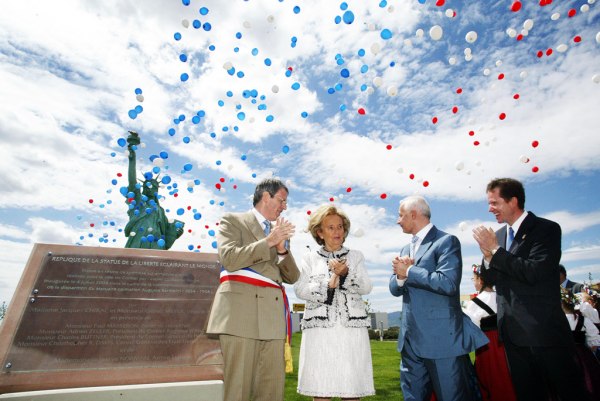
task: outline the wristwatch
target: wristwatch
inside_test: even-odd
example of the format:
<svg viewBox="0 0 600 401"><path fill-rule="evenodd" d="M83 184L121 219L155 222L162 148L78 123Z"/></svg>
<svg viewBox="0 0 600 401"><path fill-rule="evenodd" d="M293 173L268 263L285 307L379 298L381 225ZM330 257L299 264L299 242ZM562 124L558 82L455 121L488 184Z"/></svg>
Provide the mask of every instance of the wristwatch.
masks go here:
<svg viewBox="0 0 600 401"><path fill-rule="evenodd" d="M289 252L287 249L283 252L277 252L278 255L281 256L287 255Z"/></svg>

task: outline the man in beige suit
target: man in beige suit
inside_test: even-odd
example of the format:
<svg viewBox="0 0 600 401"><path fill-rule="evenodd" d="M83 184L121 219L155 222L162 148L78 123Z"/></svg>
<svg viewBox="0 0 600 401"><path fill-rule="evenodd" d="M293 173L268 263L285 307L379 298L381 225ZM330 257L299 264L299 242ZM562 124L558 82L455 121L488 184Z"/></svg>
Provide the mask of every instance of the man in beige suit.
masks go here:
<svg viewBox="0 0 600 401"><path fill-rule="evenodd" d="M218 334L224 359L224 401L282 401L284 396L285 373L284 350L287 324L282 283L293 284L299 277L300 273L286 244L294 233L295 226L279 216L287 207L288 189L279 179L265 179L255 189L252 211L244 213L228 213L223 216L217 238L219 258L223 267L220 285L215 296L208 324L208 333Z"/></svg>

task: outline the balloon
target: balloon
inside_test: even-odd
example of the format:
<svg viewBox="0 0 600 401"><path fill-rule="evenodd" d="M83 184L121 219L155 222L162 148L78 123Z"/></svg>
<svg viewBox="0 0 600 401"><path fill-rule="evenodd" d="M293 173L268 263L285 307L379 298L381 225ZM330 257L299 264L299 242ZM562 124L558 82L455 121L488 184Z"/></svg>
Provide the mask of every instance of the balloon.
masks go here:
<svg viewBox="0 0 600 401"><path fill-rule="evenodd" d="M568 46L565 44L561 44L557 46L556 50L561 53L563 53L567 51L568 50Z"/></svg>
<svg viewBox="0 0 600 401"><path fill-rule="evenodd" d="M396 96L398 92L398 88L395 86L389 86L387 89L387 94L392 97Z"/></svg>
<svg viewBox="0 0 600 401"><path fill-rule="evenodd" d="M527 19L523 24L523 28L529 31L533 28L534 22L532 19Z"/></svg>
<svg viewBox="0 0 600 401"><path fill-rule="evenodd" d="M466 222L463 222L459 223L459 228L461 231L465 231L468 227L467 223Z"/></svg>
<svg viewBox="0 0 600 401"><path fill-rule="evenodd" d="M485 68L483 72L484 76L488 76L491 72L490 69L486 68Z"/></svg>
<svg viewBox="0 0 600 401"><path fill-rule="evenodd" d="M460 171L464 169L464 162L460 161L462 162L457 162L455 166L456 170Z"/></svg>
<svg viewBox="0 0 600 401"><path fill-rule="evenodd" d="M517 33L515 29L511 28L508 28L506 32L509 37L513 38L515 37Z"/></svg>
<svg viewBox="0 0 600 401"><path fill-rule="evenodd" d="M387 29L383 29L380 34L381 38L385 40L388 40L392 38L392 33L389 29L385 28Z"/></svg>
<svg viewBox="0 0 600 401"><path fill-rule="evenodd" d="M470 31L466 34L465 39L468 43L473 43L477 40L478 36L476 32L474 31Z"/></svg>
<svg viewBox="0 0 600 401"><path fill-rule="evenodd" d="M139 102L143 102L144 100L144 96L140 94L139 94L136 96L136 100Z"/></svg>
<svg viewBox="0 0 600 401"><path fill-rule="evenodd" d="M449 60L448 59L450 65L455 65L457 61L455 57L450 57Z"/></svg>
<svg viewBox="0 0 600 401"><path fill-rule="evenodd" d="M186 28L190 27L189 26L189 20L185 19L183 20L182 21L182 26Z"/></svg>
<svg viewBox="0 0 600 401"><path fill-rule="evenodd" d="M277 85L273 85L272 88L272 92L274 93L278 93L279 91L279 87Z"/></svg>
<svg viewBox="0 0 600 401"><path fill-rule="evenodd" d="M522 5L520 1L514 1L511 7L511 11L513 12L517 12L521 9Z"/></svg>
<svg viewBox="0 0 600 401"><path fill-rule="evenodd" d="M600 83L600 74L596 74L592 77L592 81L595 83Z"/></svg>
<svg viewBox="0 0 600 401"><path fill-rule="evenodd" d="M383 81L381 77L377 76L373 79L373 83L376 87L380 87L382 85Z"/></svg>
<svg viewBox="0 0 600 401"><path fill-rule="evenodd" d="M419 38L423 37L424 33L424 30L420 28L415 32L415 36Z"/></svg>
<svg viewBox="0 0 600 401"><path fill-rule="evenodd" d="M127 143L125 139L123 138L119 138L117 141L118 145L121 147L125 147L125 146Z"/></svg>
<svg viewBox="0 0 600 401"><path fill-rule="evenodd" d="M523 163L527 163L529 162L529 158L527 156L523 155L520 156L520 161Z"/></svg>
<svg viewBox="0 0 600 401"><path fill-rule="evenodd" d="M560 14L558 12L551 14L551 20L555 21L559 19L560 18Z"/></svg>
<svg viewBox="0 0 600 401"><path fill-rule="evenodd" d="M284 145L282 148L282 152L285 154L287 154L289 152L290 148L288 145Z"/></svg>
<svg viewBox="0 0 600 401"><path fill-rule="evenodd" d="M373 43L371 46L370 50L374 55L378 54L381 49L381 45L380 47L379 43Z"/></svg>
<svg viewBox="0 0 600 401"><path fill-rule="evenodd" d="M352 24L354 21L355 17L352 11L348 10L343 14L342 18L345 24Z"/></svg>
<svg viewBox="0 0 600 401"><path fill-rule="evenodd" d="M598 32L595 37L596 42L599 44L600 44L600 32Z"/></svg>
<svg viewBox="0 0 600 401"><path fill-rule="evenodd" d="M443 31L442 27L438 25L435 25L430 28L429 34L431 38L431 39L436 41L441 39L443 35Z"/></svg>
<svg viewBox="0 0 600 401"><path fill-rule="evenodd" d="M250 29L251 27L251 23L249 21L245 21L244 20L243 25L246 29Z"/></svg>

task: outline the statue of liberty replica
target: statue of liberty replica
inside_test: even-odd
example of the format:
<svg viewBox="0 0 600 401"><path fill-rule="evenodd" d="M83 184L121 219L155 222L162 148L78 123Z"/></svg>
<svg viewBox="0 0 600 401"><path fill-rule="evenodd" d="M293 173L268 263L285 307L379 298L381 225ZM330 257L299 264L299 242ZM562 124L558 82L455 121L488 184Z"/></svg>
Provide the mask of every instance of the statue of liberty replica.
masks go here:
<svg viewBox="0 0 600 401"><path fill-rule="evenodd" d="M136 147L141 143L139 135L135 132L130 131L127 140L129 153L128 184L126 196L127 200L129 221L126 226L124 231L127 238L126 248L132 248L169 249L177 239L182 235L184 223L177 220L169 222L162 207L159 203L159 181L153 177L152 171L145 173L143 181L138 182L136 178Z"/></svg>

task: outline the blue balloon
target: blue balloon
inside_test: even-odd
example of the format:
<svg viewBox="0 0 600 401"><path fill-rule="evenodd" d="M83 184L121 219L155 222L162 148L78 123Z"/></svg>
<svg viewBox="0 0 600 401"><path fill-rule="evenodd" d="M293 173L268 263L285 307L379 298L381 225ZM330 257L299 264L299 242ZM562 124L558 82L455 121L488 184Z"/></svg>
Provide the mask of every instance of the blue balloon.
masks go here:
<svg viewBox="0 0 600 401"><path fill-rule="evenodd" d="M215 231L211 229L211 230L208 231L208 235L211 236L215 236Z"/></svg>
<svg viewBox="0 0 600 401"><path fill-rule="evenodd" d="M123 138L119 138L117 141L118 145L121 147L127 146L126 145L127 143L125 139Z"/></svg>
<svg viewBox="0 0 600 401"><path fill-rule="evenodd" d="M199 11L200 14L203 15L207 15L209 11L209 9L205 7L201 7Z"/></svg>
<svg viewBox="0 0 600 401"><path fill-rule="evenodd" d="M192 119L193 124L198 124L200 121L200 117L196 115L197 116L193 116Z"/></svg>
<svg viewBox="0 0 600 401"><path fill-rule="evenodd" d="M392 36L392 32L389 29L385 28L387 29L383 29L380 34L381 38L385 40L389 40Z"/></svg>
<svg viewBox="0 0 600 401"><path fill-rule="evenodd" d="M157 245L162 248L163 247L164 247L166 243L165 244L165 240L161 238L161 240L160 238L157 242Z"/></svg>
<svg viewBox="0 0 600 401"><path fill-rule="evenodd" d="M154 174L158 174L160 171L161 170L160 167L156 166L152 168L152 170Z"/></svg>
<svg viewBox="0 0 600 401"><path fill-rule="evenodd" d="M296 82L292 84L291 88L294 90L298 90L300 88L300 84L297 82Z"/></svg>
<svg viewBox="0 0 600 401"><path fill-rule="evenodd" d="M202 216L200 213L195 213L194 215L194 219L196 220L200 220Z"/></svg>
<svg viewBox="0 0 600 401"><path fill-rule="evenodd" d="M213 241L211 245L213 249L217 249L217 241Z"/></svg>
<svg viewBox="0 0 600 401"><path fill-rule="evenodd" d="M305 111L304 110L301 114L301 115L303 118L307 118L308 117L308 113Z"/></svg>
<svg viewBox="0 0 600 401"><path fill-rule="evenodd" d="M361 73L365 73L367 72L369 68L368 65L364 64L366 65L361 66L361 70L360 68Z"/></svg>
<svg viewBox="0 0 600 401"><path fill-rule="evenodd" d="M185 62L187 61L187 55L182 53L179 57L180 61Z"/></svg>
<svg viewBox="0 0 600 401"><path fill-rule="evenodd" d="M154 242L155 238L154 235L150 234L147 237L148 242Z"/></svg>
<svg viewBox="0 0 600 401"><path fill-rule="evenodd" d="M189 6L190 4L190 0L182 0L183 5L185 6Z"/></svg>
<svg viewBox="0 0 600 401"><path fill-rule="evenodd" d="M354 21L355 17L352 11L348 10L346 11L345 11L343 15L343 19L344 23L348 24L352 24Z"/></svg>
<svg viewBox="0 0 600 401"><path fill-rule="evenodd" d="M192 24L195 29L199 29L200 28L202 24L200 20L195 19Z"/></svg>
<svg viewBox="0 0 600 401"><path fill-rule="evenodd" d="M174 39L177 41L181 40L182 36L179 32L176 32L174 35Z"/></svg>
<svg viewBox="0 0 600 401"><path fill-rule="evenodd" d="M252 55L254 56L258 55L259 52L257 48L253 48L251 52Z"/></svg>
<svg viewBox="0 0 600 401"><path fill-rule="evenodd" d="M359 49L357 53L360 57L363 57L366 53L364 49Z"/></svg>
<svg viewBox="0 0 600 401"><path fill-rule="evenodd" d="M174 136L176 132L174 128L170 128L168 131L168 133L170 136Z"/></svg>
<svg viewBox="0 0 600 401"><path fill-rule="evenodd" d="M211 24L207 22L203 24L203 29L206 31L210 31L212 28Z"/></svg>
<svg viewBox="0 0 600 401"><path fill-rule="evenodd" d="M245 161L247 159L247 155L243 154L241 156L241 160Z"/></svg>
<svg viewBox="0 0 600 401"><path fill-rule="evenodd" d="M199 110L197 113L198 116L202 118L202 116L203 118L206 114L204 110Z"/></svg>
<svg viewBox="0 0 600 401"><path fill-rule="evenodd" d="M348 6L349 5L345 2L342 2L340 5L340 9L343 11L347 10Z"/></svg>
<svg viewBox="0 0 600 401"><path fill-rule="evenodd" d="M296 14L300 13L301 10L299 6L295 6L293 9L293 12Z"/></svg>
<svg viewBox="0 0 600 401"><path fill-rule="evenodd" d="M135 90L135 94L138 95L142 94L142 89L140 88L136 88Z"/></svg>
<svg viewBox="0 0 600 401"><path fill-rule="evenodd" d="M334 20L335 24L340 24L341 20L341 17L340 16L336 16Z"/></svg>
<svg viewBox="0 0 600 401"><path fill-rule="evenodd" d="M134 109L136 112L136 113L140 114L139 113L143 112L143 107L141 105L137 105Z"/></svg>
<svg viewBox="0 0 600 401"><path fill-rule="evenodd" d="M185 209L183 208L179 208L176 212L176 214L180 216L184 214L185 213Z"/></svg>
<svg viewBox="0 0 600 401"><path fill-rule="evenodd" d="M181 81L184 82L188 80L189 79L189 75L186 73L182 73L180 77Z"/></svg>
<svg viewBox="0 0 600 401"><path fill-rule="evenodd" d="M240 112L237 114L237 118L241 121L243 121L245 118L245 114L244 112Z"/></svg>
<svg viewBox="0 0 600 401"><path fill-rule="evenodd" d="M285 154L287 154L289 152L290 148L288 145L284 145L282 148L282 152Z"/></svg>
<svg viewBox="0 0 600 401"><path fill-rule="evenodd" d="M190 142L190 137L186 136L184 137L183 137L182 141L187 144L188 143Z"/></svg>
<svg viewBox="0 0 600 401"><path fill-rule="evenodd" d="M264 63L267 66L271 66L272 62L270 58L265 58Z"/></svg>
<svg viewBox="0 0 600 401"><path fill-rule="evenodd" d="M387 5L387 0L383 0L379 3L379 7L381 8L385 8Z"/></svg>
<svg viewBox="0 0 600 401"><path fill-rule="evenodd" d="M340 75L344 78L348 78L350 75L350 73L348 69L345 68L340 71Z"/></svg>
<svg viewBox="0 0 600 401"><path fill-rule="evenodd" d="M161 151L160 153L160 157L163 159L167 159L169 156L167 152L165 151Z"/></svg>
<svg viewBox="0 0 600 401"><path fill-rule="evenodd" d="M266 121L268 122L272 122L274 120L274 116L273 115L269 115L266 117Z"/></svg>
<svg viewBox="0 0 600 401"><path fill-rule="evenodd" d="M128 111L128 115L131 119L135 119L137 117L137 113L134 109Z"/></svg>
<svg viewBox="0 0 600 401"><path fill-rule="evenodd" d="M170 183L171 181L171 177L167 175L168 176L163 176L161 180L162 183L165 184L165 185Z"/></svg>

